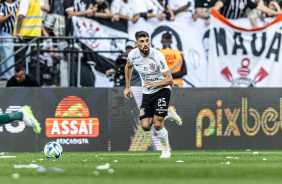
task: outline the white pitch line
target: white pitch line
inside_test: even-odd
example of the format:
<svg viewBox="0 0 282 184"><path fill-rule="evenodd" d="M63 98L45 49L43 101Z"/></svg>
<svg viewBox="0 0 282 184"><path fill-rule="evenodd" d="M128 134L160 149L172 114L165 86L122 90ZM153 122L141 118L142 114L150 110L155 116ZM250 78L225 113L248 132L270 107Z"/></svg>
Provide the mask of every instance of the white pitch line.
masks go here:
<svg viewBox="0 0 282 184"><path fill-rule="evenodd" d="M142 153L138 154L116 154L111 153L107 154L100 154L104 156L118 155L126 156L127 155L135 155L133 156L140 155L159 155L159 153L147 154L149 153L145 154Z"/></svg>
<svg viewBox="0 0 282 184"><path fill-rule="evenodd" d="M0 158L15 158L17 156L0 156Z"/></svg>

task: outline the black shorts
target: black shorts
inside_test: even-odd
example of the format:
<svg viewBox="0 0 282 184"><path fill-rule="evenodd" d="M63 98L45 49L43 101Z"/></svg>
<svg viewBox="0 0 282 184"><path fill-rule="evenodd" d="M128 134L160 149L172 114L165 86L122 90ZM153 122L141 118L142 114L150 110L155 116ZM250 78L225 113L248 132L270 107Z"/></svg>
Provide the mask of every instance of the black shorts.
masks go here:
<svg viewBox="0 0 282 184"><path fill-rule="evenodd" d="M166 88L160 90L155 93L151 94L143 94L143 98L142 103L140 109L140 120L147 118L153 117L154 115L163 117L167 116L167 112L168 110L171 93L171 90Z"/></svg>

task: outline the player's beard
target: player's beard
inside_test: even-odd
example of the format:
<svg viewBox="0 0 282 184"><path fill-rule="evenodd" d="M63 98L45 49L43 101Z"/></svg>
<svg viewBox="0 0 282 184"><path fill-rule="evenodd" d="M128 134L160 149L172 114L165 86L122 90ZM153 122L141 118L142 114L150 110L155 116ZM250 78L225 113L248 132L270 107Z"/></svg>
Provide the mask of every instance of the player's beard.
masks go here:
<svg viewBox="0 0 282 184"><path fill-rule="evenodd" d="M145 46L142 51L142 49L139 49L141 53L142 53L146 56L150 55L149 54L150 48L148 47L147 46L148 50L146 51L144 50Z"/></svg>

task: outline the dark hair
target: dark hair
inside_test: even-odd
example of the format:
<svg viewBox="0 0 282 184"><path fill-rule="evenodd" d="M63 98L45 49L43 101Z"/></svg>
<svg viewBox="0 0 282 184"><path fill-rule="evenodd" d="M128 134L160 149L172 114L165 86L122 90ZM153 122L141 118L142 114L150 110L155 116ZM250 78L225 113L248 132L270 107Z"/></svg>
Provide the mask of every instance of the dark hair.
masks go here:
<svg viewBox="0 0 282 184"><path fill-rule="evenodd" d="M17 73L21 71L25 71L25 69L24 65L16 65L15 68L15 70Z"/></svg>
<svg viewBox="0 0 282 184"><path fill-rule="evenodd" d="M137 40L142 37L149 37L149 34L147 32L143 31L139 31L135 33L135 36L136 40Z"/></svg>
<svg viewBox="0 0 282 184"><path fill-rule="evenodd" d="M164 26L161 26L155 29L151 36L152 41L157 35L159 35L161 33L165 32L164 31L168 32L173 35L176 41L177 47L178 50L182 51L182 43L179 35L175 30L170 27L166 26L162 25ZM154 49L154 46L152 42L152 46Z"/></svg>
<svg viewBox="0 0 282 184"><path fill-rule="evenodd" d="M162 39L172 39L172 35L168 32L167 32L162 35Z"/></svg>
<svg viewBox="0 0 282 184"><path fill-rule="evenodd" d="M280 5L280 8L282 8L282 2L281 0L278 4Z"/></svg>

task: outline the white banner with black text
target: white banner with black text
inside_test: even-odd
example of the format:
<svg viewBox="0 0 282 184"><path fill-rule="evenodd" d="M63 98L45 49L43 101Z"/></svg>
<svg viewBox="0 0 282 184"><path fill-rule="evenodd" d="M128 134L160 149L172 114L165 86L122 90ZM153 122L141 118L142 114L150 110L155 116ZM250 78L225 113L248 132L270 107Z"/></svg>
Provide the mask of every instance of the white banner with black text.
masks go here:
<svg viewBox="0 0 282 184"><path fill-rule="evenodd" d="M232 24L214 9L212 11L210 31L210 47L208 69L208 87L282 87L282 80L280 79L282 76L282 51L281 47L282 29L282 15L277 16L273 21L263 27L248 29L238 27Z"/></svg>
<svg viewBox="0 0 282 184"><path fill-rule="evenodd" d="M192 19L177 19L174 21L160 21L154 17L147 20L140 18L137 23L133 24L129 21L127 29L127 33L118 29L119 25L115 28L104 25L94 20L80 17L73 17L74 30L75 36L82 37L127 37L131 40L135 40L135 32L143 30L150 34L151 42L151 46L158 49L162 49L161 38L163 33L168 32L172 34L172 48L181 50L187 67L187 75L184 76L184 87L250 87L282 87L282 81L278 80L282 71L281 61L281 52L282 14L264 27L253 29L245 29L251 28L251 24L250 20L246 18L235 20L228 20L221 16L216 10L212 10L211 22L211 26L206 25L205 20L198 18L196 22ZM116 50L125 50L125 40L86 40L81 39L80 41L85 44L91 49L95 51ZM104 57L115 60L119 54L101 53ZM263 21L258 21L258 25L263 25ZM243 24L245 28L237 27Z"/></svg>

